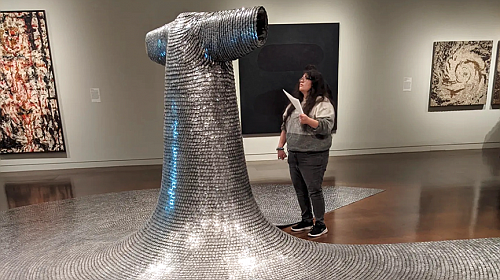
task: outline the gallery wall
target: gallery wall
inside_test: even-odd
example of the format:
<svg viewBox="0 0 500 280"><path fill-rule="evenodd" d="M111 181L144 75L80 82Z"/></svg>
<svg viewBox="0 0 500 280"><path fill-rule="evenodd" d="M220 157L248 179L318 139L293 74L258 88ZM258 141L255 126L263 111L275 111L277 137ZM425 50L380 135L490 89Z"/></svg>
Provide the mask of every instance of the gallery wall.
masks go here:
<svg viewBox="0 0 500 280"><path fill-rule="evenodd" d="M306 2L297 1L295 5L277 4L268 6L269 13L276 11L273 23L340 22L339 95L338 130L333 140L332 155L340 155L391 152L477 148L497 146L500 139L500 111L491 109L487 104L483 110L442 112L429 112L428 108L433 46L433 41L495 40L493 53L496 54L497 43L500 38L499 19L500 6L497 1L382 1L368 1L328 1L314 2L314 8ZM267 158L262 152L262 147L269 147L269 157L274 156L277 139L270 137L245 139L247 158ZM403 92L403 77L413 77L412 92ZM490 103L493 73L490 72L488 100L486 104ZM245 3L239 1L234 5Z"/></svg>
<svg viewBox="0 0 500 280"><path fill-rule="evenodd" d="M148 164L160 163L162 154L163 78L165 69L147 59L143 38L147 32L172 20L182 11L208 11L258 5L266 6L270 24L340 22L338 130L334 137L331 155L478 148L500 146L500 110L492 109L490 103L494 72L490 71L488 98L485 108L478 110L428 112L433 41L448 41L494 40L493 52L496 56L500 31L500 6L496 0L464 1L460 0L420 1L400 1L338 0L309 2L280 0L184 1L38 0L1 0L0 10L46 10L49 34L67 151L66 154L33 154L0 156L0 172L28 170ZM243 138L247 160L274 159L278 136ZM91 103L90 88L100 88L101 103ZM412 77L412 92L403 92L403 77ZM236 77L238 81L237 61L235 62Z"/></svg>

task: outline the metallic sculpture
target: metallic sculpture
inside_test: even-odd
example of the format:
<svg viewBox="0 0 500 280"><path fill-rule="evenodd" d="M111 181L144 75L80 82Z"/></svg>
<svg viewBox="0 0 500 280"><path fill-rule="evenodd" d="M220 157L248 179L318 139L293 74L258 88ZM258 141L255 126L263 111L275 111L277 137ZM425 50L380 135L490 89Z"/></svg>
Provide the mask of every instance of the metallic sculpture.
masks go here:
<svg viewBox="0 0 500 280"><path fill-rule="evenodd" d="M266 38L267 18L263 7L209 13L187 13L179 15L176 20L146 35L149 58L166 66L164 157L162 185L156 208L145 224L138 229L134 227L140 219L134 214L136 210L132 207L129 215L117 215L117 220L111 223L114 214L128 208L118 196L109 195L93 197L92 203L67 201L57 204L48 204L11 211L0 215L0 243L4 247L0 254L0 279L306 279L495 279L500 277L500 239L383 245L341 245L323 244L299 239L281 231L265 219L253 198L247 174L238 115L231 60L242 56L263 44ZM128 201L140 199L133 193L127 193ZM36 225L41 221L53 221L47 226ZM43 219L36 213L46 213Z"/></svg>

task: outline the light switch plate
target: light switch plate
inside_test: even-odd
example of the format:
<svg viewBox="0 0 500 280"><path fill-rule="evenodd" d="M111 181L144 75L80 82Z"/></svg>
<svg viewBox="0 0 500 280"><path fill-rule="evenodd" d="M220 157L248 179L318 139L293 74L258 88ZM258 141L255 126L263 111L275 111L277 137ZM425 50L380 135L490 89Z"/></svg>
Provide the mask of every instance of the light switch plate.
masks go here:
<svg viewBox="0 0 500 280"><path fill-rule="evenodd" d="M101 102L100 93L100 89L98 88L92 88L90 89L91 101L94 102Z"/></svg>
<svg viewBox="0 0 500 280"><path fill-rule="evenodd" d="M404 77L403 87L403 91L406 92L410 92L412 89L412 78L410 77Z"/></svg>

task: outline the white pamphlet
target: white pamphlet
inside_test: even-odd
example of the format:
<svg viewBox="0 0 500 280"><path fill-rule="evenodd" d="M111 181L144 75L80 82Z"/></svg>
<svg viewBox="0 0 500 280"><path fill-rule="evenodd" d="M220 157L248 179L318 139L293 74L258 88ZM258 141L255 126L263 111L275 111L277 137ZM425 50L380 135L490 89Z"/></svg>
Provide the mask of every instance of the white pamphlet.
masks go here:
<svg viewBox="0 0 500 280"><path fill-rule="evenodd" d="M299 100L291 95L286 91L283 88L283 91L289 99L293 106L298 110L299 110L299 114L303 114L303 112L301 104Z"/></svg>

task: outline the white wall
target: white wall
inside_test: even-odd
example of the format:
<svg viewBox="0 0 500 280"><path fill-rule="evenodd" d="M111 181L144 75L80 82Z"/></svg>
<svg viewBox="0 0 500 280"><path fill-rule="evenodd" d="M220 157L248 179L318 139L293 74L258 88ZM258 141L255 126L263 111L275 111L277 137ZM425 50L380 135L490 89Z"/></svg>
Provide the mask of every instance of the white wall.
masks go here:
<svg viewBox="0 0 500 280"><path fill-rule="evenodd" d="M150 0L145 1L89 0L0 0L0 10L46 10L53 59L68 156L55 158L50 155L0 156L0 172L28 170L161 163L162 152L163 68L147 59L144 46L144 37L147 32L172 20L182 11L205 11L237 8L243 6L263 5L267 10L270 23L303 23L340 22L340 42L338 131L334 137L332 155L441 149L482 148L485 141L497 147L500 142L500 110L492 110L488 104L483 110L451 112L427 112L433 42L449 40L494 40L494 54L500 37L500 6L497 0L464 1L460 0L429 0L413 1L325 0L312 2L293 0L170 1ZM274 159L278 137L244 138L247 160ZM90 87L100 87L102 103L90 103ZM403 77L413 77L412 92L402 92ZM493 77L491 73L487 105L490 101Z"/></svg>
<svg viewBox="0 0 500 280"><path fill-rule="evenodd" d="M346 154L429 150L440 149L482 148L489 132L499 128L500 110L492 110L488 104L484 110L451 112L428 112L428 108L433 42L451 40L495 40L493 51L496 55L497 42L500 37L500 4L496 1L449 1L445 0L405 1L301 1L288 5L286 1L271 1L267 7L271 23L340 22L340 43L338 131L333 139L332 155ZM274 156L277 139L271 138L245 139L247 158L266 158L259 154L264 151ZM402 92L403 77L413 77L412 92ZM491 73L489 94L487 104L490 102L493 73ZM500 139L497 132L491 141L499 143ZM249 1L232 1L234 5L245 4Z"/></svg>

